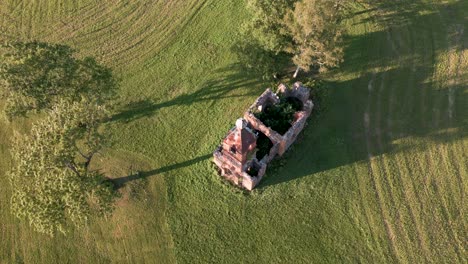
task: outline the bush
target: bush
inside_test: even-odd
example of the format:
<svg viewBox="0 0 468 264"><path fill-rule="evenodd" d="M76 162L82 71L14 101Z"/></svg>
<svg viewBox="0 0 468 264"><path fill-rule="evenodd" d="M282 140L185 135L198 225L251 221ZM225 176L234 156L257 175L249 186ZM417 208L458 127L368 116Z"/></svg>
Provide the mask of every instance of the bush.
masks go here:
<svg viewBox="0 0 468 264"><path fill-rule="evenodd" d="M262 112L254 113L254 115L266 125L277 132L282 135L287 132L290 127L291 127L294 120L294 113L298 111L302 110L302 103L299 99L292 97L280 97L280 102L277 104L266 106Z"/></svg>
<svg viewBox="0 0 468 264"><path fill-rule="evenodd" d="M258 160L261 160L265 155L269 154L270 150L273 146L273 144L269 138L264 134L260 132L257 140L257 149L256 156Z"/></svg>

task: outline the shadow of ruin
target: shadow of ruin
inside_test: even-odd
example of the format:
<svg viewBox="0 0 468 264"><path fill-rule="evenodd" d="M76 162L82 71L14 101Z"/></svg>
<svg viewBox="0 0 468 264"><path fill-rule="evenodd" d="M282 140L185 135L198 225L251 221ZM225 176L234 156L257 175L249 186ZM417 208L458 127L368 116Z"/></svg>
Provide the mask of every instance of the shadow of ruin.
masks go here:
<svg viewBox="0 0 468 264"><path fill-rule="evenodd" d="M218 166L221 176L235 185L251 191L261 180L265 173L268 163L277 156L282 156L295 140L304 127L308 118L312 112L313 104L309 98L310 94L309 89L303 86L301 82L296 82L291 89L283 84L279 85L278 90L275 94L269 88L256 100L244 114L244 118L237 119L236 124L222 141L220 146L213 153L214 163Z"/></svg>

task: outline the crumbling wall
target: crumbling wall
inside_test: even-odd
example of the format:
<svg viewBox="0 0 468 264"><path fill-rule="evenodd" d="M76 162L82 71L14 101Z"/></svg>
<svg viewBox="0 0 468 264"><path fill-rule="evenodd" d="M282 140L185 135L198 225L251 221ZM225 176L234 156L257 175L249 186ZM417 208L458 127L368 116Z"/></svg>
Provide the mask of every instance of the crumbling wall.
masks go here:
<svg viewBox="0 0 468 264"><path fill-rule="evenodd" d="M274 144L278 143L282 140L282 136L277 132L268 127L265 126L262 121L255 117L253 113L248 111L249 112L245 112L244 117L247 121L248 120L253 129L257 130L261 132L267 136L273 143Z"/></svg>
<svg viewBox="0 0 468 264"><path fill-rule="evenodd" d="M268 89L264 90L266 91L260 95L250 107L249 106L248 112L257 111L262 111L264 107L271 104L275 104L279 103L279 97L268 88Z"/></svg>
<svg viewBox="0 0 468 264"><path fill-rule="evenodd" d="M293 84L292 89L289 89L286 85L282 84L281 83L278 87L277 94L284 94L285 97L295 97L297 98L305 104L309 100L310 94L309 90L305 87L303 86L301 82L297 82Z"/></svg>
<svg viewBox="0 0 468 264"><path fill-rule="evenodd" d="M256 163L256 165L260 166L257 176L252 176L248 174L245 170L242 174L242 179L239 183L242 187L250 191L251 190L259 183L265 174L267 166L267 164L262 162L260 162L255 159L251 161ZM247 168L249 166L252 164L248 164Z"/></svg>
<svg viewBox="0 0 468 264"><path fill-rule="evenodd" d="M228 155L223 155L223 151L221 150L216 150L213 154L215 163L220 169L223 175L224 174L241 174L243 166L240 162Z"/></svg>

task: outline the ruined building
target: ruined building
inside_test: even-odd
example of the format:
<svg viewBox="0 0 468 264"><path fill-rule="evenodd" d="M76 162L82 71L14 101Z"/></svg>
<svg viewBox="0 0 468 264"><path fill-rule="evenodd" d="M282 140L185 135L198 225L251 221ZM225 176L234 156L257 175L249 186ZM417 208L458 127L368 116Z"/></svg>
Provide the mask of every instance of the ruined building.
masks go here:
<svg viewBox="0 0 468 264"><path fill-rule="evenodd" d="M261 180L265 173L267 165L276 155L282 156L295 140L297 136L303 129L307 119L310 115L313 107L313 103L309 98L309 90L301 85L303 84L297 81L291 89L282 84L278 86L278 91L274 94L269 88L256 100L244 114L244 117L237 120L236 124L222 141L220 146L214 152L214 161L220 171L221 176L233 183L248 190L252 190ZM293 115L292 121L288 130L282 134L265 125L256 115L264 111L268 108L280 104L280 98L288 100L293 98L299 105L298 109ZM261 153L258 144L262 146L264 152L266 143L270 148L266 153Z"/></svg>

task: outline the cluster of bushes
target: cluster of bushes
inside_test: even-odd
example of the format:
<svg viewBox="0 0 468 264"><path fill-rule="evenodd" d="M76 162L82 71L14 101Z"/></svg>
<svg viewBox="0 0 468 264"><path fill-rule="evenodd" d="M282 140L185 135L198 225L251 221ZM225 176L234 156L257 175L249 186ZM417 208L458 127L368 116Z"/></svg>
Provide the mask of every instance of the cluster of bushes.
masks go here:
<svg viewBox="0 0 468 264"><path fill-rule="evenodd" d="M260 120L268 127L269 127L282 135L287 132L290 127L291 127L294 120L294 113L301 110L303 106L301 101L294 97L280 97L280 101L278 104L270 105L266 106L262 112L254 113L255 116Z"/></svg>

